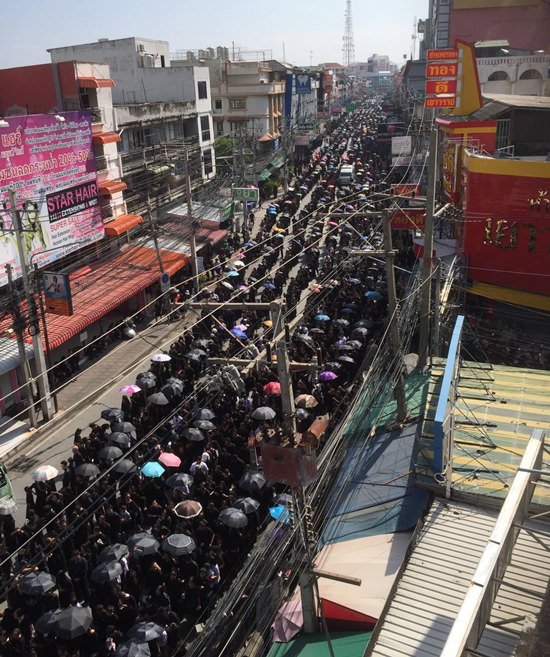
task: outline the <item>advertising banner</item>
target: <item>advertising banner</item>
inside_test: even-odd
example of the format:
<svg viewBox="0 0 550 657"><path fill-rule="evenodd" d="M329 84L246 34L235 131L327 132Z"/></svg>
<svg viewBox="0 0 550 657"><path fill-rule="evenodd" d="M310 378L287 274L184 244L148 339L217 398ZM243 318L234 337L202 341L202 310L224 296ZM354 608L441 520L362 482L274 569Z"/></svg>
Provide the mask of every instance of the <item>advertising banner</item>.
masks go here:
<svg viewBox="0 0 550 657"><path fill-rule="evenodd" d="M72 299L69 275L55 272L43 274L43 285L45 300L45 311L52 314L67 316L73 315Z"/></svg>
<svg viewBox="0 0 550 657"><path fill-rule="evenodd" d="M448 80L427 80L425 84L425 93L428 95L432 94L436 95L441 94L455 94L457 89L457 79L450 79Z"/></svg>
<svg viewBox="0 0 550 657"><path fill-rule="evenodd" d="M431 49L427 51L427 61L442 60L454 60L458 59L459 54L458 49L448 48L443 49Z"/></svg>
<svg viewBox="0 0 550 657"><path fill-rule="evenodd" d="M412 151L412 136L397 136L391 138L391 151L392 155L399 156L410 155Z"/></svg>
<svg viewBox="0 0 550 657"><path fill-rule="evenodd" d="M414 230L423 231L425 226L425 210L418 208L399 208L394 210L391 216L391 226L393 230Z"/></svg>
<svg viewBox="0 0 550 657"><path fill-rule="evenodd" d="M398 136L403 136L407 130L403 122L395 122L393 123L379 123L377 127L377 137L378 141L390 143L393 137Z"/></svg>
<svg viewBox="0 0 550 657"><path fill-rule="evenodd" d="M418 195L420 191L419 185L412 183L404 183L400 184L395 184L391 185L391 190L393 195L398 196L410 198L414 197Z"/></svg>
<svg viewBox="0 0 550 657"><path fill-rule="evenodd" d="M0 210L5 231L0 234L0 286L6 283L5 263L11 263L16 278L22 275L14 235L10 232L12 225L9 190L14 190L23 229L23 241L29 263L42 267L80 248L104 238L104 228L99 204L95 160L93 152L90 112L64 112L62 123L52 115L22 115L5 118L10 127L0 128Z"/></svg>
<svg viewBox="0 0 550 657"><path fill-rule="evenodd" d="M463 203L462 245L468 264L468 275L470 279L532 293L549 295L550 247L550 183L545 171L546 163L498 160L485 158L465 157Z"/></svg>
<svg viewBox="0 0 550 657"><path fill-rule="evenodd" d="M309 73L300 73L295 76L295 90L297 95L307 94L311 93L311 77Z"/></svg>

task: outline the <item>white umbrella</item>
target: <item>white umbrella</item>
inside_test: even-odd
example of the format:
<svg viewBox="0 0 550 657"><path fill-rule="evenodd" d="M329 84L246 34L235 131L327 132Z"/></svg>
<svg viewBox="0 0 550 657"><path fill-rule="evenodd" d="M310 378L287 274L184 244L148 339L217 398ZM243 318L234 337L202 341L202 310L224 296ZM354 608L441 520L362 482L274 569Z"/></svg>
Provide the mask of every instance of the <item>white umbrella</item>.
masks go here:
<svg viewBox="0 0 550 657"><path fill-rule="evenodd" d="M239 260L237 260L233 262L233 267L235 267L235 269L241 269L245 267L246 266L244 262Z"/></svg>
<svg viewBox="0 0 550 657"><path fill-rule="evenodd" d="M47 481L55 478L58 474L58 470L54 467L50 465L41 465L33 471L32 476L33 481Z"/></svg>
<svg viewBox="0 0 550 657"><path fill-rule="evenodd" d="M171 361L171 357L168 354L160 353L152 356L151 359L152 362L167 362Z"/></svg>

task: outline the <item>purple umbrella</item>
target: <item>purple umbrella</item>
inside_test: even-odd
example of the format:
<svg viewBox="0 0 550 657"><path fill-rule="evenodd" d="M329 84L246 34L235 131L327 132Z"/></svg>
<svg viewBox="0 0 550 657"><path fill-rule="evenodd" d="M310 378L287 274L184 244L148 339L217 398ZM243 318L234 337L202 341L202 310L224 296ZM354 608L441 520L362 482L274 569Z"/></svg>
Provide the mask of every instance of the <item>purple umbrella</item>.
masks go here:
<svg viewBox="0 0 550 657"><path fill-rule="evenodd" d="M331 381L336 379L337 378L337 374L331 371L326 370L320 373L318 379L319 377L319 380L324 382L327 381Z"/></svg>

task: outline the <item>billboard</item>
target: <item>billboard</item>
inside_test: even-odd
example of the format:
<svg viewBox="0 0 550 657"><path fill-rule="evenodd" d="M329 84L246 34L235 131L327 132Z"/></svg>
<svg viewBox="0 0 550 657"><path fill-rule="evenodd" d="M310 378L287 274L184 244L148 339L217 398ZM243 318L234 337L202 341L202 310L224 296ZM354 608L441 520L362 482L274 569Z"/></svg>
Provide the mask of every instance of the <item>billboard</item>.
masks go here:
<svg viewBox="0 0 550 657"><path fill-rule="evenodd" d="M391 151L392 155L399 156L411 155L412 149L412 136L397 136L391 138Z"/></svg>
<svg viewBox="0 0 550 657"><path fill-rule="evenodd" d="M48 313L67 316L73 315L72 299L69 275L56 272L43 273L43 285L45 301L45 309Z"/></svg>
<svg viewBox="0 0 550 657"><path fill-rule="evenodd" d="M308 73L298 73L295 77L295 91L297 95L307 94L311 94L311 75Z"/></svg>
<svg viewBox="0 0 550 657"><path fill-rule="evenodd" d="M423 231L425 226L425 210L420 208L397 208L392 213L390 221L393 230L412 230Z"/></svg>
<svg viewBox="0 0 550 657"><path fill-rule="evenodd" d="M28 261L42 267L86 245L102 239L105 233L99 203L96 170L92 144L92 130L90 113L85 111L63 113L64 121L59 121L52 115L20 115L6 118L9 126L0 129L0 211L5 230L0 235L0 286L6 283L5 263L12 264L14 277L19 277L21 273L15 237L11 232L12 222L9 194L10 189L14 191L23 230L23 241Z"/></svg>

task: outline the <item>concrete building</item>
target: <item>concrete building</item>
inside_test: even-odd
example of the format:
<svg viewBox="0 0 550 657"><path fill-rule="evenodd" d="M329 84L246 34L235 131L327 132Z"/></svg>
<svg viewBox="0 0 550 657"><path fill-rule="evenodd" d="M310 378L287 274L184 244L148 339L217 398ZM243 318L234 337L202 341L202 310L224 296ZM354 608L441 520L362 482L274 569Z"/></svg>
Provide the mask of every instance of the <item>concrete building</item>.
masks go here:
<svg viewBox="0 0 550 657"><path fill-rule="evenodd" d="M120 151L124 177L127 183L126 201L132 212L144 212L150 204L153 189L156 203L162 204L183 193L183 148L188 148L191 161L191 174L196 184L215 176L214 136L213 131L209 68L195 65L171 67L168 42L132 37L116 40L101 39L97 42L51 49L49 51L53 63L73 60L108 64L111 76L115 83L113 90L113 103L116 124L121 135ZM94 100L81 93L81 103L101 113L105 108L93 105Z"/></svg>

